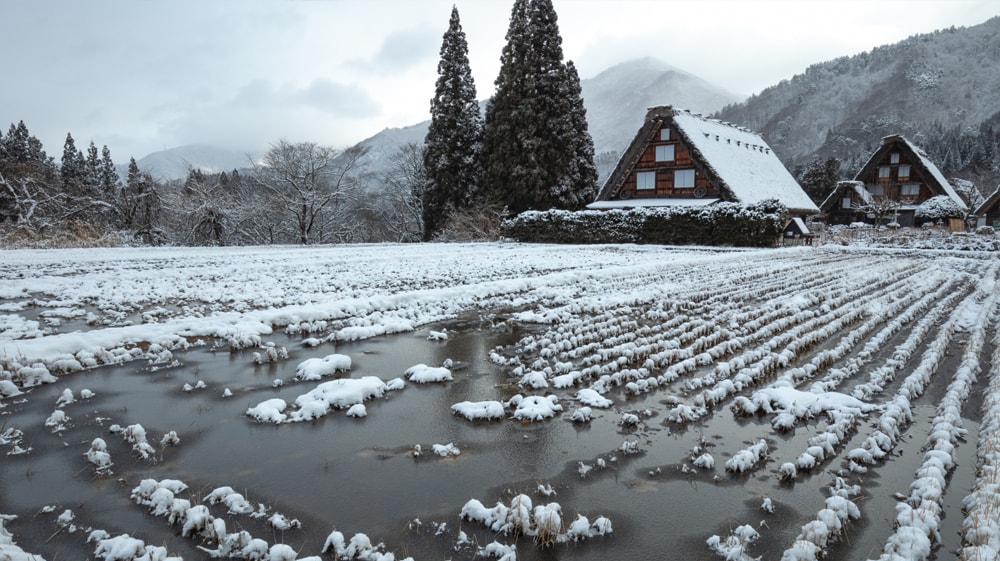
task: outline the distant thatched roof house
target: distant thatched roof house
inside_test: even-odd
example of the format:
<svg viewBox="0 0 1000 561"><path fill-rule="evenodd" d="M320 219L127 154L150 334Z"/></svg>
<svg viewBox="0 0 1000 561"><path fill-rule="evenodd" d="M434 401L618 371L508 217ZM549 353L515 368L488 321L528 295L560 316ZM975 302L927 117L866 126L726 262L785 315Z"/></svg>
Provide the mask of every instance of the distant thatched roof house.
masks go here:
<svg viewBox="0 0 1000 561"><path fill-rule="evenodd" d="M1000 226L1000 185L981 205L976 208L974 213L978 218L978 225L983 226Z"/></svg>
<svg viewBox="0 0 1000 561"><path fill-rule="evenodd" d="M642 126L594 201L587 207L593 209L707 205L721 201L749 204L775 198L785 205L792 214L803 215L817 213L818 209L791 175L760 135L744 128L667 106L650 108Z"/></svg>
<svg viewBox="0 0 1000 561"><path fill-rule="evenodd" d="M892 135L883 138L880 145L851 182L841 182L820 206L830 224L842 224L866 220L865 207L882 202L894 203L893 218L902 226L913 226L915 221L914 213L921 204L937 196L945 196L952 200L958 209L968 211L967 204L923 151L901 135Z"/></svg>

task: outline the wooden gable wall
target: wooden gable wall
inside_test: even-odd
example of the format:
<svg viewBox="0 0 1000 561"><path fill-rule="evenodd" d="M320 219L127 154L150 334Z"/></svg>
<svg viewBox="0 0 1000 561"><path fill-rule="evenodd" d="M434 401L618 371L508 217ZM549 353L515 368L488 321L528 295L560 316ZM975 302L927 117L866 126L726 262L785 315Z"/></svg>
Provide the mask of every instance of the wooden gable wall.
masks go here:
<svg viewBox="0 0 1000 561"><path fill-rule="evenodd" d="M692 156L691 151L669 119L656 122L647 142L641 149L638 159L624 181L618 195L620 199L650 198L719 198L720 195L700 164ZM693 185L679 186L675 183L676 171L689 171L694 173ZM652 185L646 183L644 188L640 188L638 178L640 174L655 173L655 180ZM657 160L658 150L667 152L666 157L672 151L672 159Z"/></svg>

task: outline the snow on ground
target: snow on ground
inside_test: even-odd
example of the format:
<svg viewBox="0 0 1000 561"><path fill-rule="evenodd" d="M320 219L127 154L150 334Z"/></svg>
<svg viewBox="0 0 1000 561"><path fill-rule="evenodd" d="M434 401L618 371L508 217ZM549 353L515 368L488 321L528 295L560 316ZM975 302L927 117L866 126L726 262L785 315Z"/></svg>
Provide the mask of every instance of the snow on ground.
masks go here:
<svg viewBox="0 0 1000 561"><path fill-rule="evenodd" d="M581 491L600 484L604 470L645 479L669 476L740 481L749 474L802 484L832 472L839 475L810 501L797 494L799 536L738 520L728 538L700 527L702 549L730 558L752 558L764 547L787 559L818 559L849 536L867 507L866 477L884 470L909 429L927 445L896 513L897 528L874 528L889 560L903 551L920 554L950 538L940 532L941 493L962 460L956 451L965 436L979 457L958 544L966 560L997 548L995 444L999 403L990 397L979 414L966 407L976 383L995 388L998 370L988 364L988 341L997 347L997 260L993 253L826 246L755 250L622 246L426 245L299 248L184 248L4 251L0 263L0 415L31 406L35 391L51 384L68 386L76 372L123 364L145 364L148 372L179 376L169 391L208 401L201 377L184 369L185 351L254 352L246 367L263 373L289 359L289 351L268 340L281 332L321 355L299 361L293 377L254 386L231 380L210 393L233 396L230 385L247 394L239 423L313 423L317 430L362 428L392 408L396 395L423 392L455 422L485 432L515 424L532 427L525 440L572 425L581 442L610 430L622 444L559 458L578 487L572 511L556 503L534 507L522 493L489 509L475 499L452 505L454 526L462 518L507 535L512 543L486 545L480 555L517 556L519 534L549 547L597 536L619 548L608 518L591 519L577 512L602 508L602 498ZM10 461L33 455L32 442L61 438L87 476L109 477L137 458L152 466L168 445L183 448L190 441L181 426L164 428L157 440L138 422L80 427L92 392L75 385L60 388L33 426L1 426L0 448ZM264 515L273 531L299 531L298 520L281 515L223 484L201 498L156 480L136 488L137 502L213 555L287 556L286 546L234 531L234 517ZM374 338L414 338L418 329L440 350L461 341L462 331L513 332L515 341L487 352L495 372L415 364L403 374L421 389L408 388L396 371L365 373L366 356L352 356L337 345ZM741 438L720 437L720 449L707 452L704 438L667 458L659 434L704 427L726 417L750 426ZM95 556L106 558L165 557L156 537L92 533ZM349 540L334 530L322 550L387 560L390 548L359 533ZM434 453L454 460L427 464L426 469L458 469L484 451L457 441L430 446ZM942 388L934 415L922 421L915 408L933 383ZM0 555L22 555L7 532L0 529ZM976 436L962 427L962 414L984 419ZM355 418L348 427L323 418L334 413ZM777 485L765 501L769 513L779 502ZM733 513L719 512L719 531ZM757 496L747 516L760 516ZM482 492L510 482L489 481ZM545 471L538 480L561 475Z"/></svg>

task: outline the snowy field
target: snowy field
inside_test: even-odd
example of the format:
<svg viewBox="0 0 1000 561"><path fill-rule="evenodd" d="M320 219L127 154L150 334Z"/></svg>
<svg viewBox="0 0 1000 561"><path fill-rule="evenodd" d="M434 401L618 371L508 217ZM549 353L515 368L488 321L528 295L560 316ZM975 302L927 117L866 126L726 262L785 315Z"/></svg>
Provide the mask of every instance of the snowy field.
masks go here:
<svg viewBox="0 0 1000 561"><path fill-rule="evenodd" d="M999 259L991 252L869 249L829 246L758 250L633 246L540 246L513 244L424 244L323 247L45 250L0 252L0 559L354 559L389 561L403 559L820 559L996 559L1000 544L1000 347L996 342Z"/></svg>

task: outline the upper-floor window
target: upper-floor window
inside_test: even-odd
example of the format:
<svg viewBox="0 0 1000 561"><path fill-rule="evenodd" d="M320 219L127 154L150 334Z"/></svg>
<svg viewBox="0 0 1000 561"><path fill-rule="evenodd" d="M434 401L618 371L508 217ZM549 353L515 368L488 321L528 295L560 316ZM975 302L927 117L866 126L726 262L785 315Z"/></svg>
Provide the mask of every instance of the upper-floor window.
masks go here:
<svg viewBox="0 0 1000 561"><path fill-rule="evenodd" d="M674 145L656 145L655 148L655 160L659 162L662 161L674 161L675 157L674 150Z"/></svg>
<svg viewBox="0 0 1000 561"><path fill-rule="evenodd" d="M666 141L670 140L670 129L666 127L660 130L660 140L662 141Z"/></svg>
<svg viewBox="0 0 1000 561"><path fill-rule="evenodd" d="M651 190L655 189L656 172L651 171L649 172L637 172L636 177L637 182L636 187L637 190Z"/></svg>
<svg viewBox="0 0 1000 561"><path fill-rule="evenodd" d="M885 189L883 185L879 184L876 184L868 186L868 190L872 195L877 196L881 196L885 194Z"/></svg>
<svg viewBox="0 0 1000 561"><path fill-rule="evenodd" d="M841 203L841 208L846 209L848 209L852 208L852 201L851 197L843 197Z"/></svg>
<svg viewBox="0 0 1000 561"><path fill-rule="evenodd" d="M910 164L901 164L898 169L898 177L901 178L910 177Z"/></svg>
<svg viewBox="0 0 1000 561"><path fill-rule="evenodd" d="M890 154L890 163L893 164L898 164L900 160L900 154L895 152Z"/></svg>
<svg viewBox="0 0 1000 561"><path fill-rule="evenodd" d="M920 184L916 183L911 183L907 184L903 184L901 188L901 194L904 196L915 196L919 195L920 189Z"/></svg>
<svg viewBox="0 0 1000 561"><path fill-rule="evenodd" d="M885 178L891 178L891 168L888 166L879 166L878 172L878 176L880 179Z"/></svg>
<svg viewBox="0 0 1000 561"><path fill-rule="evenodd" d="M693 188L695 184L695 170L691 169L685 170L674 170L674 181L673 188Z"/></svg>

